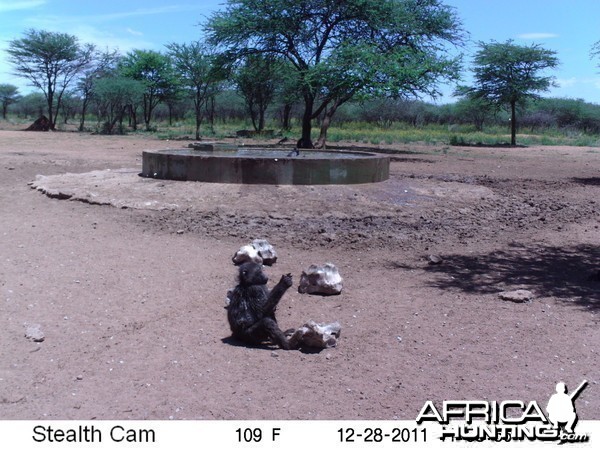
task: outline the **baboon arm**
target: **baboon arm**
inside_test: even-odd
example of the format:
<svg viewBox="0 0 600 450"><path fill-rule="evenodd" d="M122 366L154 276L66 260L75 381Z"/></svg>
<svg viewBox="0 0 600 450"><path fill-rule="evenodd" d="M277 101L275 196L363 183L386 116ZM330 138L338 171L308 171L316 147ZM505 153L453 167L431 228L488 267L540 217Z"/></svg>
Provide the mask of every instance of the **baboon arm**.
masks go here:
<svg viewBox="0 0 600 450"><path fill-rule="evenodd" d="M291 276L287 275L283 275L281 279L269 293L265 309L267 312L271 312L274 310L284 294L291 285L292 285Z"/></svg>
<svg viewBox="0 0 600 450"><path fill-rule="evenodd" d="M274 310L284 294L289 287L284 285L280 282L270 291L265 309L270 312L270 311Z"/></svg>

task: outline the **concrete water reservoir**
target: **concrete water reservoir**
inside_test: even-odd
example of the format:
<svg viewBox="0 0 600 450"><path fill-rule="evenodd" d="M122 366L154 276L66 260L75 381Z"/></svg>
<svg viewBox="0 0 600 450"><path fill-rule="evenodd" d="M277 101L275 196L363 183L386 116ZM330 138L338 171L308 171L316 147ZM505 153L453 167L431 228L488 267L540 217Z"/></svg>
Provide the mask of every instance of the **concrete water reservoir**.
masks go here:
<svg viewBox="0 0 600 450"><path fill-rule="evenodd" d="M372 153L348 151L293 150L281 148L260 148L225 146L206 144L197 147L143 152L142 177L187 181L254 184L300 185L323 184L354 184L380 182L389 179L389 157Z"/></svg>

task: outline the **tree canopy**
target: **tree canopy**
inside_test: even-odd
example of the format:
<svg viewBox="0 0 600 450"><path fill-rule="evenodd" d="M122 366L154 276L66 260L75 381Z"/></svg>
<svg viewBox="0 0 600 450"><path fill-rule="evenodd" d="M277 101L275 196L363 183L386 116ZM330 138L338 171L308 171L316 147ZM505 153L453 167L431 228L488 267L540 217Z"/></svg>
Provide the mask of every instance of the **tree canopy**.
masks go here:
<svg viewBox="0 0 600 450"><path fill-rule="evenodd" d="M248 55L244 60L242 65L235 70L233 78L239 92L243 96L255 131L262 132L265 126L265 113L267 108L274 99L279 79L279 73L283 71L283 65L281 61L268 56L258 54L256 55Z"/></svg>
<svg viewBox="0 0 600 450"><path fill-rule="evenodd" d="M470 88L461 88L459 93L476 98L480 98L497 106L509 106L511 113L511 145L516 145L516 130L517 126L516 113L517 104L533 98L539 98L538 93L548 90L553 84L553 77L542 74L545 70L555 68L559 63L554 51L545 49L536 44L529 46L516 45L510 40L504 43L492 42L488 43L480 42L479 47L473 62L474 86Z"/></svg>
<svg viewBox="0 0 600 450"><path fill-rule="evenodd" d="M189 44L182 44L172 43L167 45L171 59L184 88L189 90L194 103L195 121L195 135L196 139L200 140L200 128L208 100L214 97L218 90L218 84L225 77L215 61L217 57L213 50L201 42L197 41Z"/></svg>
<svg viewBox="0 0 600 450"><path fill-rule="evenodd" d="M0 84L0 108L2 111L2 118L6 120L8 106L18 101L21 97L18 91L18 87L10 84Z"/></svg>
<svg viewBox="0 0 600 450"><path fill-rule="evenodd" d="M151 50L133 50L124 57L120 62L120 71L123 76L142 82L146 88L143 96L144 120L147 130L149 130L153 112L158 104L174 94L178 87L177 82L171 62L167 55Z"/></svg>
<svg viewBox="0 0 600 450"><path fill-rule="evenodd" d="M122 134L122 122L128 108L137 103L143 96L146 88L143 82L119 76L101 78L95 83L94 90L94 99L97 105L99 119L104 118L101 130L102 133L111 134L115 131L115 124L119 124L118 132Z"/></svg>
<svg viewBox="0 0 600 450"><path fill-rule="evenodd" d="M82 70L87 67L93 58L94 48L91 44L80 45L77 38L69 34L30 29L25 34L23 38L10 41L7 51L9 55L9 62L14 65L16 75L28 79L31 85L43 91L47 102L50 125L51 130L55 128L57 113L60 109L63 94L69 85Z"/></svg>
<svg viewBox="0 0 600 450"><path fill-rule="evenodd" d="M205 27L211 43L220 46L235 59L258 53L268 54L288 60L298 73L299 88L304 104L300 147L311 147L312 120L324 112L329 119L340 105L358 95L371 96L404 96L436 93L435 84L442 79L454 79L458 76L459 59L450 57L443 51L446 43L460 44L463 37L461 25L453 9L436 0L301 0L229 0L225 9L212 15Z"/></svg>

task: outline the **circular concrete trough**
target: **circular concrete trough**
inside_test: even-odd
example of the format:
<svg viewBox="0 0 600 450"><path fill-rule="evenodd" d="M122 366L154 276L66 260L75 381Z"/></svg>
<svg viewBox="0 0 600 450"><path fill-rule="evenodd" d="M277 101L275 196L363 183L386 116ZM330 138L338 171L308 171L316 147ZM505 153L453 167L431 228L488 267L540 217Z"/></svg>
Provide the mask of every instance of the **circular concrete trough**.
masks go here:
<svg viewBox="0 0 600 450"><path fill-rule="evenodd" d="M337 184L349 184L370 183L384 181L389 178L389 157L366 152L301 150L296 154L290 149L242 148L206 145L198 148L176 149L143 152L142 176L152 178L176 180L227 183L288 185Z"/></svg>

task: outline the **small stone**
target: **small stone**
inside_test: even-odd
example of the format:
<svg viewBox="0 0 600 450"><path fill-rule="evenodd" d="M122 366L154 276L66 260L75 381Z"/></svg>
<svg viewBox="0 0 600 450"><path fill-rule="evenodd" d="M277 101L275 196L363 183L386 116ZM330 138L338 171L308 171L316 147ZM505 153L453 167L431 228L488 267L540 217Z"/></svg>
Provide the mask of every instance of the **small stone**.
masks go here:
<svg viewBox="0 0 600 450"><path fill-rule="evenodd" d="M433 265L438 265L442 263L443 262L443 258L441 256L433 254L429 255L428 254L427 261L428 259L428 264Z"/></svg>
<svg viewBox="0 0 600 450"><path fill-rule="evenodd" d="M510 291L503 291L498 294L501 299L518 303L523 303L530 302L534 299L534 295L531 291L522 289Z"/></svg>
<svg viewBox="0 0 600 450"><path fill-rule="evenodd" d="M43 332L41 331L40 326L41 325L37 325L33 324L35 325L31 325L26 328L25 336L28 340L29 339L33 340L33 342L42 342L45 340L45 336Z"/></svg>

